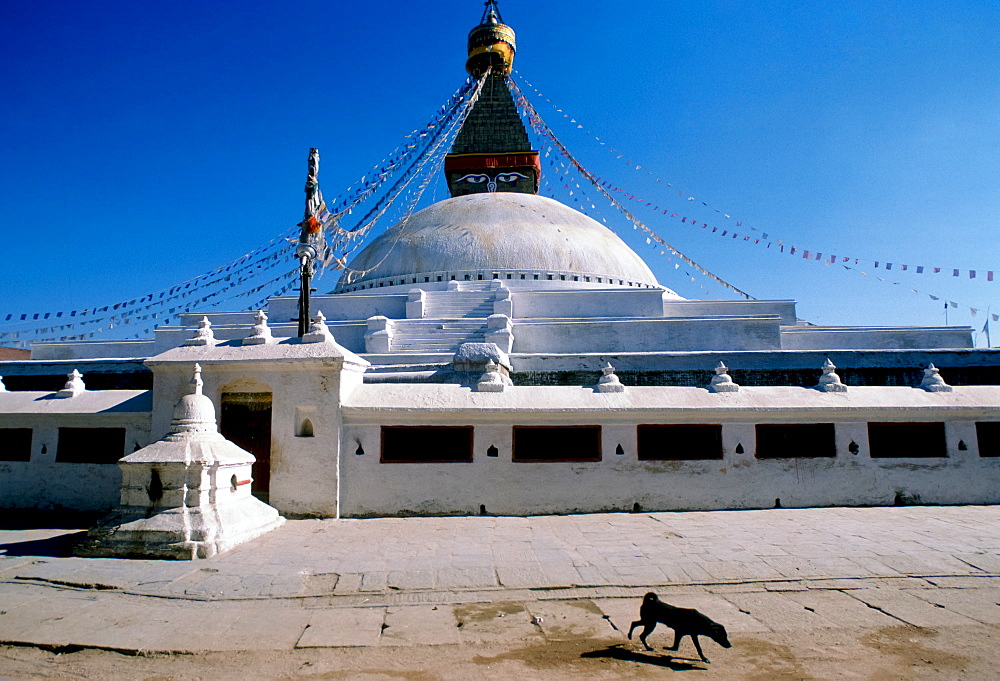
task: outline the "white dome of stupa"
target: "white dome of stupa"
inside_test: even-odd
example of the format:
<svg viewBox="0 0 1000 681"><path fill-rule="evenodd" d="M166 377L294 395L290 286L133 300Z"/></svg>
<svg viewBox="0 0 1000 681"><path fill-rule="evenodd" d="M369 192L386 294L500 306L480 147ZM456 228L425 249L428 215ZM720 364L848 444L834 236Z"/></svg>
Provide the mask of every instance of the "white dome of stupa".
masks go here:
<svg viewBox="0 0 1000 681"><path fill-rule="evenodd" d="M385 286L408 285L454 279L503 279L509 281L548 279L571 281L576 285L659 287L653 274L640 257L610 230L584 214L552 199L532 194L508 192L496 192L458 196L431 205L397 224L375 239L350 262L337 287L337 293Z"/></svg>

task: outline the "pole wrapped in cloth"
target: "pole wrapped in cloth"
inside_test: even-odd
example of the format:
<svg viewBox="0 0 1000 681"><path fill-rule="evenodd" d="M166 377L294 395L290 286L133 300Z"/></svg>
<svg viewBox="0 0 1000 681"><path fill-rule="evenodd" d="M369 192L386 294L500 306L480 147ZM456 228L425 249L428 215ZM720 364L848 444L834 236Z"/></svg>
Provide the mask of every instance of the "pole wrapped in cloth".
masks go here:
<svg viewBox="0 0 1000 681"><path fill-rule="evenodd" d="M304 219L298 226L301 228L297 256L309 255L313 259L323 256L325 249L324 224L331 216L323 198L318 182L319 154L317 149L311 148L309 153L308 166L308 173L305 188L306 197Z"/></svg>
<svg viewBox="0 0 1000 681"><path fill-rule="evenodd" d="M310 318L310 304L311 280L315 270L314 262L318 258L325 258L327 249L323 227L325 221L330 218L330 213L325 203L318 183L319 153L317 149L311 148L309 153L307 181L305 187L306 197L304 219L298 226L301 228L299 241L296 248L296 254L300 262L300 291L298 311L298 336L302 337L307 332Z"/></svg>

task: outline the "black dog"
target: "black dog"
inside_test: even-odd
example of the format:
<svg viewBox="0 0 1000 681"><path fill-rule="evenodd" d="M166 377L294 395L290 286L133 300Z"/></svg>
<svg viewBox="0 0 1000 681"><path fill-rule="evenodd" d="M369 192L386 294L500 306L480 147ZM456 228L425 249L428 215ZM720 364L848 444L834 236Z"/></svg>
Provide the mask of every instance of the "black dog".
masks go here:
<svg viewBox="0 0 1000 681"><path fill-rule="evenodd" d="M695 609L678 608L662 602L655 593L649 592L644 596L640 609L640 619L632 623L628 635L629 640L635 628L641 625L645 627L638 637L648 651L654 650L646 641L647 636L652 633L659 622L674 630L675 634L673 645L665 649L676 651L682 638L687 635L691 637L702 661L707 663L710 661L704 656L697 637L701 635L707 636L726 649L731 647L725 628L712 620Z"/></svg>

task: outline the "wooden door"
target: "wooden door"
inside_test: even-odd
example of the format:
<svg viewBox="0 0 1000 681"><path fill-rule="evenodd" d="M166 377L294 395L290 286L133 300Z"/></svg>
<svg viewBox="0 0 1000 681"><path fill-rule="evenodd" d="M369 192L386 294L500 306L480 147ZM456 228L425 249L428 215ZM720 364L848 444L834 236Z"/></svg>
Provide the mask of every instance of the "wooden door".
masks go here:
<svg viewBox="0 0 1000 681"><path fill-rule="evenodd" d="M272 393L223 393L221 397L221 414L220 431L224 437L253 454L256 458L252 471L253 480L252 487L252 494L267 503L269 494L271 441Z"/></svg>

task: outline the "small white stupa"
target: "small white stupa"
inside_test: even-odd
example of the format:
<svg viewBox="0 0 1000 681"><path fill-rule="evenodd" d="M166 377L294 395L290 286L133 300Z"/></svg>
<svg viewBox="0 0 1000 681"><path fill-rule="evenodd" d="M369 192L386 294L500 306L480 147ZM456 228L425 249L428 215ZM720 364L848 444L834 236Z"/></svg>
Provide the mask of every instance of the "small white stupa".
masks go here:
<svg viewBox="0 0 1000 681"><path fill-rule="evenodd" d="M953 392L953 387L948 385L940 375L939 369L931 362L928 367L922 371L924 375L920 387L929 392Z"/></svg>
<svg viewBox="0 0 1000 681"><path fill-rule="evenodd" d="M484 372L477 382L477 390L480 392L503 392L506 386L512 383L510 379L500 373L499 367L491 358L486 363Z"/></svg>
<svg viewBox="0 0 1000 681"><path fill-rule="evenodd" d="M63 389L56 393L56 398L70 398L75 397L86 391L86 387L83 380L82 375L76 368L71 373L67 375L67 381Z"/></svg>
<svg viewBox="0 0 1000 681"><path fill-rule="evenodd" d="M275 342L270 328L268 325L268 317L262 309L257 311L255 318L255 324L250 335L242 340L242 346L252 345L271 344Z"/></svg>
<svg viewBox="0 0 1000 681"><path fill-rule="evenodd" d="M603 393L621 393L625 391L625 387L615 373L614 367L608 362L602 370L602 375L596 387L598 392Z"/></svg>
<svg viewBox="0 0 1000 681"><path fill-rule="evenodd" d="M724 363L720 361L714 370L716 375L712 377L708 390L714 393L721 393L738 392L741 387L732 380L728 373L728 369Z"/></svg>
<svg viewBox="0 0 1000 681"><path fill-rule="evenodd" d="M188 340L184 341L183 346L189 347L194 346L206 346L211 347L216 345L218 341L215 337L211 327L212 326L207 316L203 316L199 323L194 336Z"/></svg>
<svg viewBox="0 0 1000 681"><path fill-rule="evenodd" d="M822 374L816 387L819 390L826 392L845 392L849 389L841 380L839 376L836 372L836 367L828 357L822 367Z"/></svg>
<svg viewBox="0 0 1000 681"><path fill-rule="evenodd" d="M302 336L302 343L335 343L335 340L325 321L325 317L321 311L317 311L311 322L308 332Z"/></svg>
<svg viewBox="0 0 1000 681"><path fill-rule="evenodd" d="M162 439L119 460L123 476L119 508L88 533L87 539L77 546L76 554L90 556L135 556L180 559L206 558L245 542L280 526L284 521L276 509L251 496L251 472L254 456L223 437L218 431L213 403L202 391L201 368L196 364L194 370L193 391L179 400L175 408L170 433Z"/></svg>

